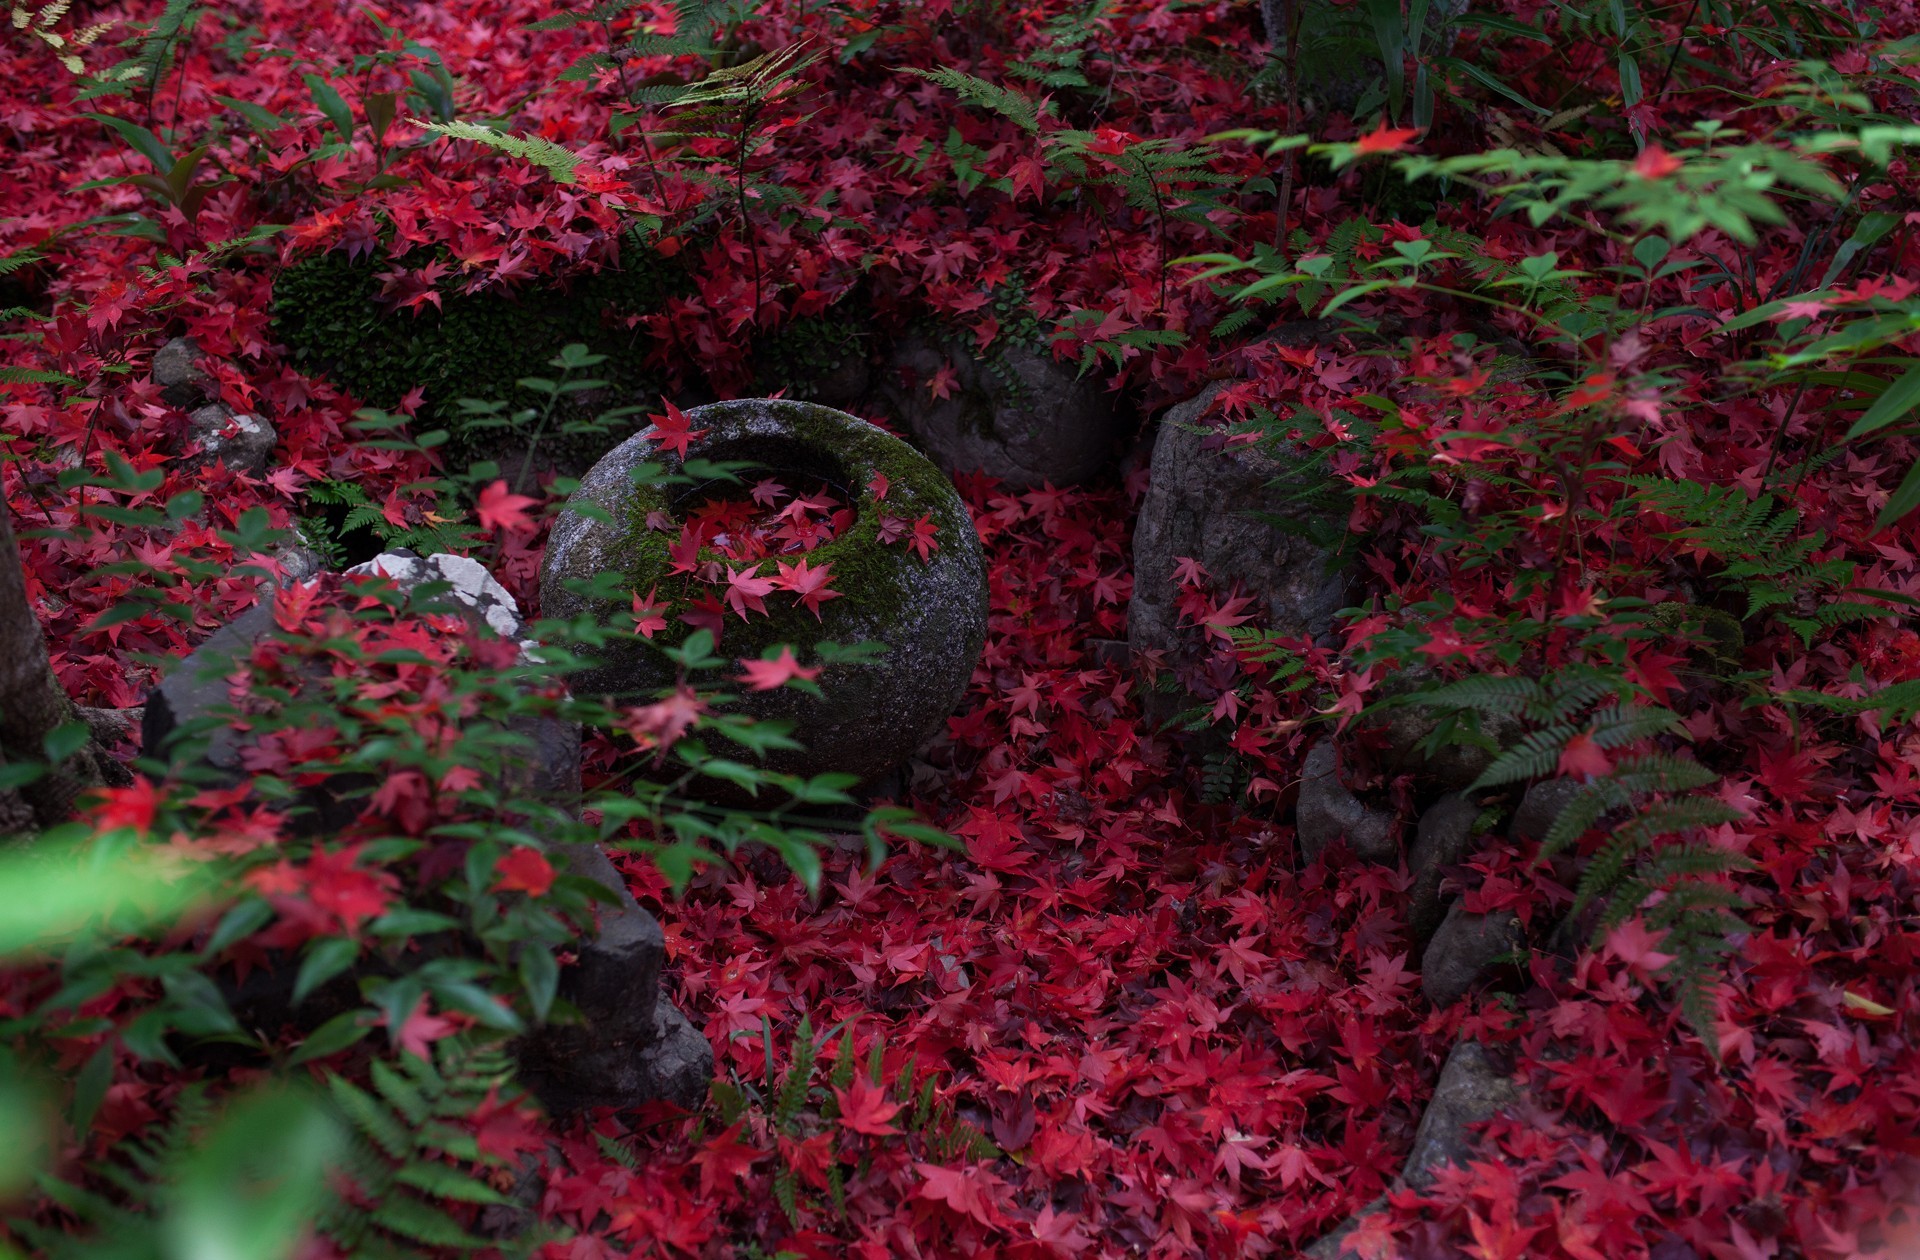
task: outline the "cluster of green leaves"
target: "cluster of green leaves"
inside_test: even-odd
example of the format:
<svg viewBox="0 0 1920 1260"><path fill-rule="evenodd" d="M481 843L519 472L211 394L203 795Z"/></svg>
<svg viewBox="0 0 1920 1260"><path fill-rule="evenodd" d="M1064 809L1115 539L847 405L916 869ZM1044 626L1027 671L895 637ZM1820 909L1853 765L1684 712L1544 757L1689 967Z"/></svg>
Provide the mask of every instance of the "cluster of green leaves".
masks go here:
<svg viewBox="0 0 1920 1260"><path fill-rule="evenodd" d="M1570 849L1608 818L1608 836L1585 858L1569 919L1577 922L1590 907L1600 908L1591 933L1596 946L1628 919L1638 916L1662 935L1662 951L1673 955L1660 971L1696 1032L1717 1058L1718 1050L1712 995L1717 979L1716 964L1744 925L1736 913L1744 903L1724 877L1751 866L1743 856L1694 837L1703 828L1739 821L1745 815L1708 793L1719 777L1694 761L1663 752L1620 755L1603 774L1589 775L1549 828L1536 858L1541 864ZM1517 742L1501 751L1467 791L1517 784L1553 775L1572 741L1582 739L1606 755L1655 738L1683 735L1677 715L1663 708L1622 701L1623 680L1609 671L1573 665L1540 678L1480 675L1408 694L1388 704L1418 705L1446 719L1470 715L1517 720L1529 729Z"/></svg>
<svg viewBox="0 0 1920 1260"><path fill-rule="evenodd" d="M1623 515L1651 513L1674 519L1680 527L1657 535L1720 563L1718 570L1708 576L1715 586L1732 589L1745 599L1744 618L1775 614L1809 646L1817 636L1847 623L1895 616L1895 610L1848 594L1911 605L1912 599L1894 592L1853 588L1856 565L1839 557L1820 558L1828 543L1824 531L1802 529L1799 511L1781 507L1769 493L1752 499L1736 488L1632 475L1621 480L1635 490L1621 499L1618 510Z"/></svg>

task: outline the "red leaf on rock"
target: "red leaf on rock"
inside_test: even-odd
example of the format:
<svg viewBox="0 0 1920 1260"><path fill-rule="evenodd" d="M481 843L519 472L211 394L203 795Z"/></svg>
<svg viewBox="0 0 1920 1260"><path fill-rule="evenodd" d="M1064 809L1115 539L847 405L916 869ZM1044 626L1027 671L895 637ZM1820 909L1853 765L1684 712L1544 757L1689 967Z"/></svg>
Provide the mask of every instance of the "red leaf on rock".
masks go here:
<svg viewBox="0 0 1920 1260"><path fill-rule="evenodd" d="M821 668L801 666L788 648L783 646L775 659L743 660L739 662L743 670L738 681L747 682L752 690L763 691L777 689L794 679L814 680L821 672Z"/></svg>
<svg viewBox="0 0 1920 1260"><path fill-rule="evenodd" d="M658 448L672 452L684 460L687 456L691 442L706 435L707 429L692 429L690 419L671 401L665 401L666 411L664 415L652 415L648 417L654 426L650 438Z"/></svg>

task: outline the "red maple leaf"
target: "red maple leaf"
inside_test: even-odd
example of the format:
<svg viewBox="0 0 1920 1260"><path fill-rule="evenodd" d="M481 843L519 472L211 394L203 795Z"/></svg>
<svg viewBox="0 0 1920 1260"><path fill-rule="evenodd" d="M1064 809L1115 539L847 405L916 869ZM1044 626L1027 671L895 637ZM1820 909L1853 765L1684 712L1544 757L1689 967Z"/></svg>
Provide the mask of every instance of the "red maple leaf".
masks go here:
<svg viewBox="0 0 1920 1260"><path fill-rule="evenodd" d="M918 1190L918 1197L941 1204L986 1226L994 1227L1000 1224L1001 1214L996 1204L1004 1191L1004 1182L983 1168L951 1169L930 1163L915 1163L915 1168L925 1180Z"/></svg>
<svg viewBox="0 0 1920 1260"><path fill-rule="evenodd" d="M668 622L664 615L670 606L656 602L657 586L651 587L644 599L635 592L633 599L632 614L634 618L636 631L644 638L651 639L655 633L667 628Z"/></svg>
<svg viewBox="0 0 1920 1260"><path fill-rule="evenodd" d="M820 675L821 667L802 667L793 656L790 649L783 645L777 657L772 659L744 660L739 661L743 671L738 680L748 683L753 690L772 690L783 686L792 679L811 681Z"/></svg>
<svg viewBox="0 0 1920 1260"><path fill-rule="evenodd" d="M132 785L122 788L105 788L100 793L100 803L95 807L94 817L101 829L131 828L143 835L150 832L163 796L145 775L135 775Z"/></svg>
<svg viewBox="0 0 1920 1260"><path fill-rule="evenodd" d="M390 1029L391 1042L404 1051L424 1060L432 1061L431 1043L457 1032L460 1026L454 1019L429 1015L429 997L423 993L398 1030Z"/></svg>
<svg viewBox="0 0 1920 1260"><path fill-rule="evenodd" d="M913 523L908 541L909 548L916 553L922 563L927 562L939 546L937 539L938 527L932 520L929 512Z"/></svg>
<svg viewBox="0 0 1920 1260"><path fill-rule="evenodd" d="M834 1088L834 1095L840 1111L839 1123L849 1131L874 1136L894 1135L901 1132L888 1122L902 1109L902 1104L890 1100L881 1086L874 1083L862 1073L856 1073L847 1089Z"/></svg>
<svg viewBox="0 0 1920 1260"><path fill-rule="evenodd" d="M1639 155L1633 165L1634 173L1642 179L1651 180L1665 179L1682 169L1683 162L1669 153L1657 143L1650 143Z"/></svg>
<svg viewBox="0 0 1920 1260"><path fill-rule="evenodd" d="M496 861L494 868L497 878L491 890L496 892L521 891L535 897L544 896L552 886L555 876L554 870L546 858L532 847L516 846Z"/></svg>
<svg viewBox="0 0 1920 1260"><path fill-rule="evenodd" d="M815 615L817 620L821 619L820 604L826 600L839 597L840 593L829 588L831 562L824 563L817 568L810 567L809 562L804 558L792 565L776 561L778 575L773 581L778 588L799 596L801 604Z"/></svg>
<svg viewBox="0 0 1920 1260"><path fill-rule="evenodd" d="M1613 768L1612 762L1589 733L1583 732L1574 736L1561 751L1557 765L1557 774L1569 777L1598 777L1610 774Z"/></svg>
<svg viewBox="0 0 1920 1260"><path fill-rule="evenodd" d="M690 419L670 401L665 401L666 413L662 415L649 415L653 427L646 436L660 449L672 451L684 461L692 441L704 436L709 431L705 429L694 430L690 428Z"/></svg>
<svg viewBox="0 0 1920 1260"><path fill-rule="evenodd" d="M1383 125L1357 140L1355 147L1355 155L1395 152L1404 148L1406 143L1419 135L1418 129L1398 129Z"/></svg>
<svg viewBox="0 0 1920 1260"><path fill-rule="evenodd" d="M747 620L749 611L767 614L764 597L775 589L775 581L757 576L757 564L737 572L729 566L727 570L727 587L724 594L726 604L743 620Z"/></svg>
<svg viewBox="0 0 1920 1260"><path fill-rule="evenodd" d="M703 1196L711 1195L718 1185L729 1189L766 1153L740 1140L745 1121L741 1121L707 1140L692 1157L692 1162L700 1168L700 1191Z"/></svg>
<svg viewBox="0 0 1920 1260"><path fill-rule="evenodd" d="M394 874L386 870L370 871L357 867L360 845L351 845L340 849L316 851L306 865L304 886L307 896L315 906L335 916L346 931L353 932L361 923L381 915L393 900L393 891L398 881Z"/></svg>
<svg viewBox="0 0 1920 1260"><path fill-rule="evenodd" d="M475 512L483 527L490 530L498 529L510 532L533 532L538 524L527 515L526 509L536 505L539 500L510 492L506 480L497 480L480 492L475 505Z"/></svg>

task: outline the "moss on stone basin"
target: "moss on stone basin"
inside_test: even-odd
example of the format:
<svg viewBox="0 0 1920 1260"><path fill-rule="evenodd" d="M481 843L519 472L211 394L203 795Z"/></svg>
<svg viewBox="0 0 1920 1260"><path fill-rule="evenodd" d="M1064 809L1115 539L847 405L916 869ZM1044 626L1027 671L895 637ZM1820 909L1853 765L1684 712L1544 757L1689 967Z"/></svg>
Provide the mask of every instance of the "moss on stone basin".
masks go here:
<svg viewBox="0 0 1920 1260"><path fill-rule="evenodd" d="M819 641L885 644L887 651L873 662L829 664L819 680L824 700L789 689L746 694L741 707L755 717L788 719L807 751L777 756L776 768L808 774L837 769L870 779L899 764L941 725L963 694L984 642L987 606L984 560L971 518L947 477L904 442L853 416L814 403L763 399L715 403L686 413L697 437L686 452L688 460L733 460L825 481L842 492L857 514L852 524L807 555L811 566L831 565L831 587L841 595L822 604L818 619L788 595L768 600L770 616L727 617L719 651L730 658L755 658L773 644L788 643L805 662ZM553 530L542 572L542 603L547 616L570 618L589 611L603 624L630 626L631 595L591 605L566 585L605 572L621 573L625 592L678 597L683 579L669 575L668 548L674 534L647 527L649 515L663 512L675 523L698 496L682 485L634 485L631 470L649 462L680 475L684 461L655 447L651 429L614 448L586 475L571 501L597 504L606 521L567 511ZM649 643L622 643L606 649L601 665L575 679L579 690L643 699L674 681L674 666ZM879 542L880 516L930 517L937 528L938 549L924 562L904 545ZM690 629L672 616L659 642L678 642ZM883 503L871 489L877 473L889 483Z"/></svg>

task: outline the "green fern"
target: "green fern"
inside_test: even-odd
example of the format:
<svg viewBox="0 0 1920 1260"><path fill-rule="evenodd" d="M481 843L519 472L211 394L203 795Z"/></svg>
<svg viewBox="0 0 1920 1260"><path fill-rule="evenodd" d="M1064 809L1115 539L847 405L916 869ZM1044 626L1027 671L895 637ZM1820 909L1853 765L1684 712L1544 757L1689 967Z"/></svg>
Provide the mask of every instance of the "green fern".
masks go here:
<svg viewBox="0 0 1920 1260"><path fill-rule="evenodd" d="M39 1188L46 1198L69 1214L77 1223L50 1227L22 1217L6 1221L6 1229L47 1260L77 1260L118 1249L151 1230L164 1208L173 1171L212 1123L217 1109L204 1084L191 1084L182 1091L167 1122L151 1133L121 1141L107 1157L91 1169L105 1185L91 1188L50 1175L41 1177Z"/></svg>
<svg viewBox="0 0 1920 1260"><path fill-rule="evenodd" d="M1743 818L1742 812L1705 793L1719 778L1698 763L1661 750L1619 755L1608 773L1587 778L1558 814L1541 840L1535 861L1544 864L1604 825L1608 834L1584 864L1569 919L1598 907L1594 943L1637 914L1663 936L1662 950L1674 958L1660 973L1692 1027L1717 1058L1718 1046L1711 999L1718 960L1741 925L1741 899L1723 881L1751 864L1742 856L1686 836ZM1533 728L1500 753L1468 791L1553 776L1566 745L1582 734L1607 752L1680 732L1678 716L1667 709L1623 702L1624 680L1613 672L1577 665L1540 677L1476 676L1414 692L1388 702L1436 711L1443 717L1463 711L1523 721Z"/></svg>
<svg viewBox="0 0 1920 1260"><path fill-rule="evenodd" d="M1823 531L1800 532L1800 512L1780 505L1769 493L1749 499L1741 488L1632 475L1619 480L1633 491L1621 501L1620 512L1635 515L1653 513L1675 519L1679 527L1658 535L1719 563L1710 578L1727 584L1746 598L1746 618L1772 613L1809 645L1822 633L1850 623L1894 616L1893 611L1880 605L1838 597L1853 577L1857 566L1842 558L1818 558L1827 541Z"/></svg>
<svg viewBox="0 0 1920 1260"><path fill-rule="evenodd" d="M1018 91L960 71L945 67L930 69L902 67L899 72L917 76L953 91L964 103L988 110L1010 120L1030 134L1039 134L1040 120L1051 113L1050 108Z"/></svg>
<svg viewBox="0 0 1920 1260"><path fill-rule="evenodd" d="M439 1043L437 1064L407 1053L394 1064L375 1062L368 1089L335 1074L327 1080L332 1101L355 1135L344 1170L371 1209L362 1209L344 1197L322 1221L322 1231L351 1254L392 1249L395 1244L474 1250L497 1244L468 1232L444 1205L492 1205L510 1202L489 1184L455 1166L498 1163L483 1152L461 1121L489 1098L510 1087L512 1061L496 1046L481 1048L452 1039Z"/></svg>
<svg viewBox="0 0 1920 1260"><path fill-rule="evenodd" d="M578 154L540 136L513 136L486 125L463 121L437 122L415 119L414 124L425 130L459 140L474 142L542 168L557 182L566 184L577 183Z"/></svg>

